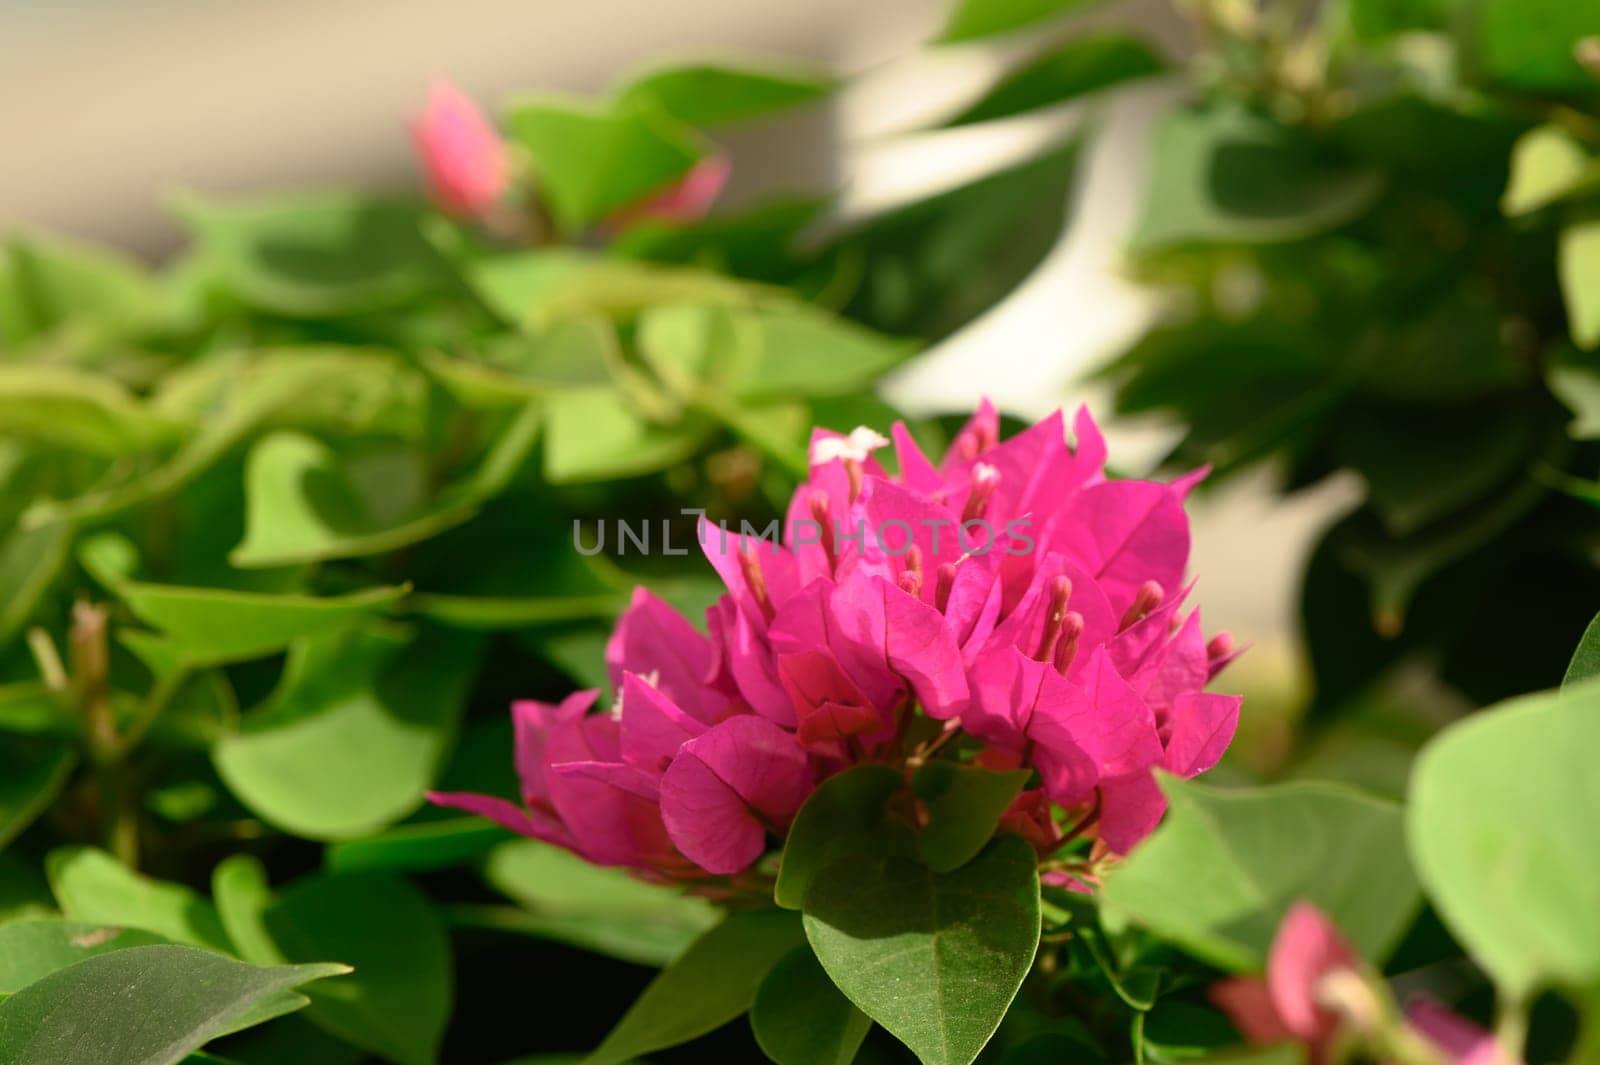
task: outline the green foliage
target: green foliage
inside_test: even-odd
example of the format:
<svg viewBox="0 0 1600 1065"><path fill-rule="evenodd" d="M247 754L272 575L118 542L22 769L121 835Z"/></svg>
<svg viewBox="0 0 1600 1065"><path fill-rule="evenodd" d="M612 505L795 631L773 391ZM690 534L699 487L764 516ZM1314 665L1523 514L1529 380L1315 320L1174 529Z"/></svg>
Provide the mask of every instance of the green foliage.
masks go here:
<svg viewBox="0 0 1600 1065"><path fill-rule="evenodd" d="M750 1012L751 1023L758 1044L770 1060L780 1065L851 1065L873 1023L836 988L808 946L800 946L783 957L763 979Z"/></svg>

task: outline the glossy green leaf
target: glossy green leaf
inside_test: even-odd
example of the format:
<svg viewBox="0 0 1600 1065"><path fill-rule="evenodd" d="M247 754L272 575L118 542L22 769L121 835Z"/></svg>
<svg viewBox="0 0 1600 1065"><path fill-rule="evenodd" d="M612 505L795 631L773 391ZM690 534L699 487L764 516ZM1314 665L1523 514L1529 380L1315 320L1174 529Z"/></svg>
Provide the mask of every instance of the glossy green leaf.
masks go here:
<svg viewBox="0 0 1600 1065"><path fill-rule="evenodd" d="M1405 853L1401 808L1340 785L1302 782L1231 791L1164 777L1170 809L1161 827L1106 878L1100 897L1109 910L1132 919L1201 958L1227 969L1259 971L1282 916L1297 900L1311 901L1330 915L1363 955L1381 964L1414 916L1421 898Z"/></svg>
<svg viewBox="0 0 1600 1065"><path fill-rule="evenodd" d="M1600 348L1600 214L1592 214L1568 223L1561 231L1558 264L1561 286L1567 310L1570 333L1575 344L1584 349Z"/></svg>
<svg viewBox="0 0 1600 1065"><path fill-rule="evenodd" d="M372 511L384 502L356 487L329 447L304 434L284 432L265 437L252 448L246 474L246 535L228 556L234 565L246 568L269 567L386 553L432 537L471 518L483 501L502 490L532 449L539 425L538 409L529 404L497 439L474 472L460 482L448 487L419 511L386 520Z"/></svg>
<svg viewBox="0 0 1600 1065"><path fill-rule="evenodd" d="M1355 218L1371 204L1380 186L1373 174L1321 157L1319 147L1294 130L1232 104L1218 104L1206 108L1175 111L1158 124L1150 175L1133 240L1134 251L1145 252L1180 245L1209 242L1266 242L1296 239L1327 230Z"/></svg>
<svg viewBox="0 0 1600 1065"><path fill-rule="evenodd" d="M31 917L0 924L0 997L12 994L53 972L95 955L127 948L168 942L164 937L144 930L48 917Z"/></svg>
<svg viewBox="0 0 1600 1065"><path fill-rule="evenodd" d="M717 921L718 911L704 899L688 896L673 888L644 883L621 870L595 866L559 848L531 840L514 840L495 847L483 865L487 882L524 907L520 916L480 912L474 916L479 922L568 943L638 963L658 965L670 964ZM463 920L475 919L473 914L461 914Z"/></svg>
<svg viewBox="0 0 1600 1065"><path fill-rule="evenodd" d="M961 125L994 120L1061 103L1133 79L1152 76L1163 72L1168 66L1156 51L1141 38L1122 33L1106 32L1078 37L1007 75L975 103L948 124Z"/></svg>
<svg viewBox="0 0 1600 1065"><path fill-rule="evenodd" d="M330 1033L402 1065L432 1065L436 1060L453 999L453 963L444 925L429 899L403 881L378 874L312 876L290 885L261 915L262 924L280 958L293 961L313 957L336 957L355 968L350 979L313 988L307 1017Z"/></svg>
<svg viewBox="0 0 1600 1065"><path fill-rule="evenodd" d="M1562 687L1579 684L1596 677L1600 675L1600 614L1585 628L1562 681Z"/></svg>
<svg viewBox="0 0 1600 1065"><path fill-rule="evenodd" d="M762 1050L775 1065L851 1065L873 1022L837 990L808 945L801 945L783 957L761 983L750 1014L751 1027Z"/></svg>
<svg viewBox="0 0 1600 1065"><path fill-rule="evenodd" d="M681 1044L711 1031L746 1012L753 1005L760 983L784 955L804 941L800 920L793 914L778 910L747 910L731 912L722 922L702 935L677 961L660 973L647 987L597 1049L584 1060L584 1065L619 1065L637 1056Z"/></svg>
<svg viewBox="0 0 1600 1065"><path fill-rule="evenodd" d="M32 738L6 735L0 738L0 849L6 845L25 829L53 803L65 785L78 760L74 749L65 741L44 737Z"/></svg>
<svg viewBox="0 0 1600 1065"><path fill-rule="evenodd" d="M222 203L184 196L175 209L195 238L197 251L222 287L251 306L280 314L313 317L356 313L402 306L449 280L444 265L419 228L425 212L416 204L368 199L340 192Z"/></svg>
<svg viewBox="0 0 1600 1065"><path fill-rule="evenodd" d="M568 233L579 232L621 208L636 203L682 176L703 155L704 147L692 130L656 107L637 101L624 101L607 108L556 100L528 100L513 105L506 116L506 129L511 139L528 153L539 183L539 190L559 226Z"/></svg>
<svg viewBox="0 0 1600 1065"><path fill-rule="evenodd" d="M958 43L1022 29L1091 4L1095 0L957 0L938 38L940 43Z"/></svg>
<svg viewBox="0 0 1600 1065"><path fill-rule="evenodd" d="M51 887L63 914L70 919L98 924L126 926L151 932L173 941L227 952L230 943L213 903L184 885L149 878L127 868L106 852L91 847L67 847L53 851L45 861Z"/></svg>
<svg viewBox="0 0 1600 1065"><path fill-rule="evenodd" d="M421 804L452 741L481 646L477 636L450 630L431 630L413 642L397 629L366 629L296 642L279 686L265 705L246 716L239 734L224 739L212 752L218 772L233 793L266 821L303 837L322 840L351 839L372 833L409 814Z"/></svg>
<svg viewBox="0 0 1600 1065"><path fill-rule="evenodd" d="M194 947L169 944L133 947L92 957L51 974L0 1002L0 1059L13 1065L165 1065L178 1061L216 1036L234 1030L240 1017L293 987L350 971L343 965L327 964L258 968Z"/></svg>
<svg viewBox="0 0 1600 1065"><path fill-rule="evenodd" d="M817 873L805 895L805 933L817 957L838 988L866 1014L908 1045L925 1065L969 1065L992 1036L1033 963L1040 934L1040 903L1037 858L1031 846L1015 836L997 838L983 853L955 872L938 875L919 863L893 854L861 855L840 859Z"/></svg>
<svg viewBox="0 0 1600 1065"><path fill-rule="evenodd" d="M918 837L918 850L923 862L936 872L950 872L976 856L993 836L1000 817L1026 784L1031 774L1030 770L997 771L936 760L917 770L912 782L914 791L926 808L928 819Z"/></svg>
<svg viewBox="0 0 1600 1065"><path fill-rule="evenodd" d="M1600 794L1589 758L1600 742L1600 685L1591 682L1507 702L1447 729L1423 750L1412 777L1406 823L1412 858L1432 902L1450 930L1512 1000L1527 1003L1533 993L1551 986L1581 996L1600 992L1600 851L1594 847L1594 826L1600 822Z"/></svg>
<svg viewBox="0 0 1600 1065"><path fill-rule="evenodd" d="M874 854L881 849L888 801L904 784L902 773L890 767L869 764L852 767L827 779L809 796L796 815L787 836L774 893L777 905L791 909L801 909L809 886L822 869L850 856Z"/></svg>
<svg viewBox="0 0 1600 1065"><path fill-rule="evenodd" d="M617 94L621 102L653 106L683 122L699 127L721 126L745 121L821 99L834 91L835 81L823 71L785 70L780 64L744 67L714 63L668 66L633 79Z"/></svg>
<svg viewBox="0 0 1600 1065"><path fill-rule="evenodd" d="M1544 125L1531 130L1519 139L1513 152L1511 175L1501 202L1502 210L1510 216L1525 214L1559 201L1583 189L1600 186L1600 165L1577 139L1559 125Z"/></svg>

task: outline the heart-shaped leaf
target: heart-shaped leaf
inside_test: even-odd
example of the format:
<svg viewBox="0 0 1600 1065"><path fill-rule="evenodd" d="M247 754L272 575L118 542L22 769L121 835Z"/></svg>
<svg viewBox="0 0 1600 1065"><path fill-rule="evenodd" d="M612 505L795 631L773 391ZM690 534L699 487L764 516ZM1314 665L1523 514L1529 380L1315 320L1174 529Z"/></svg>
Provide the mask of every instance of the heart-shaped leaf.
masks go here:
<svg viewBox="0 0 1600 1065"><path fill-rule="evenodd" d="M915 1051L925 1065L969 1065L992 1036L1033 963L1041 928L1039 885L1033 848L1016 836L999 837L973 861L951 873L937 874L919 863L896 855L856 856L837 861L815 875L805 896L805 933L825 971L854 1004Z"/></svg>
<svg viewBox="0 0 1600 1065"><path fill-rule="evenodd" d="M804 803L792 823L784 849L774 894L779 906L799 910L804 903L806 892L817 871L851 854L872 854L882 846L885 810L890 797L903 785L902 773L887 766L861 764L825 780Z"/></svg>

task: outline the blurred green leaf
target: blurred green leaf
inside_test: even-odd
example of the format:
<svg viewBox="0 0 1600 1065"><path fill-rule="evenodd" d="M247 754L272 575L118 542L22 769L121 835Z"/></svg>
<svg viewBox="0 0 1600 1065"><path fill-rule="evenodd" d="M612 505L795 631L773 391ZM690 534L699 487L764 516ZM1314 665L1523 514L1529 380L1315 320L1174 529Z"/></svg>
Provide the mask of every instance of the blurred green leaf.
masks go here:
<svg viewBox="0 0 1600 1065"><path fill-rule="evenodd" d="M634 204L679 178L704 155L705 147L694 131L658 108L637 100L624 100L605 107L551 99L519 101L510 108L505 119L508 136L530 156L541 194L562 232L578 233L620 208Z"/></svg>
<svg viewBox="0 0 1600 1065"><path fill-rule="evenodd" d="M94 955L127 948L168 942L165 937L138 929L47 917L34 917L0 923L0 997L12 994L51 973Z"/></svg>
<svg viewBox="0 0 1600 1065"><path fill-rule="evenodd" d="M133 452L148 451L177 441L182 425L142 404L107 377L61 366L18 363L0 365L0 431L15 437L108 457L123 457Z"/></svg>
<svg viewBox="0 0 1600 1065"><path fill-rule="evenodd" d="M0 849L10 843L56 800L77 762L77 754L68 743L52 738L7 735L0 739Z"/></svg>
<svg viewBox="0 0 1600 1065"><path fill-rule="evenodd" d="M89 847L65 847L52 851L45 862L52 890L65 917L96 924L128 926L152 932L169 940L226 952L231 945L212 902L180 884L147 878L125 866L103 851Z"/></svg>
<svg viewBox="0 0 1600 1065"><path fill-rule="evenodd" d="M400 825L364 838L337 842L327 847L323 865L331 872L341 873L374 871L383 872L418 871L456 867L475 861L511 837L507 830L476 817L454 818Z"/></svg>
<svg viewBox="0 0 1600 1065"><path fill-rule="evenodd" d="M651 105L681 121L697 127L710 127L742 122L821 99L835 90L835 82L826 72L790 69L767 62L758 67L708 63L669 66L634 78L616 94L622 103Z"/></svg>
<svg viewBox="0 0 1600 1065"><path fill-rule="evenodd" d="M1592 91L1596 81L1576 60L1575 45L1582 37L1600 35L1600 10L1589 4L1558 0L1484 0L1476 9L1477 33L1476 42L1484 68L1490 76L1517 89L1554 93Z"/></svg>
<svg viewBox="0 0 1600 1065"><path fill-rule="evenodd" d="M597 1049L584 1060L584 1065L619 1065L639 1055L681 1044L711 1031L751 1009L761 981L785 954L804 941L798 916L779 910L733 911L718 925L701 935L678 960L660 973L647 987Z"/></svg>
<svg viewBox="0 0 1600 1065"><path fill-rule="evenodd" d="M762 981L749 1016L758 1045L775 1065L851 1065L873 1022L837 990L808 945L801 945L784 956Z"/></svg>
<svg viewBox="0 0 1600 1065"><path fill-rule="evenodd" d="M918 836L918 851L923 861L935 872L948 872L960 867L977 855L993 836L1001 816L1027 783L1032 770L996 771L944 761L933 761L916 771L912 782L913 790L927 810L928 820Z"/></svg>
<svg viewBox="0 0 1600 1065"><path fill-rule="evenodd" d="M0 255L0 349L18 347L30 340L57 329L95 327L119 334L152 323L161 307L161 296L143 268L135 261L105 247L82 243L55 236L20 236L11 240Z"/></svg>
<svg viewBox="0 0 1600 1065"><path fill-rule="evenodd" d="M1559 125L1544 125L1527 132L1518 141L1513 152L1511 177L1502 199L1502 209L1509 216L1521 215L1555 203L1585 189L1600 187L1600 165L1577 139Z"/></svg>
<svg viewBox="0 0 1600 1065"><path fill-rule="evenodd" d="M1569 222L1561 231L1559 254L1559 270L1562 290L1565 300L1572 339L1580 348L1593 349L1600 346L1600 212L1592 212L1585 217Z"/></svg>
<svg viewBox="0 0 1600 1065"><path fill-rule="evenodd" d="M1130 80L1163 73L1168 65L1152 47L1139 37L1117 32L1101 32L1077 37L1005 76L979 100L947 124L957 126L1003 118L1060 103Z"/></svg>
<svg viewBox="0 0 1600 1065"><path fill-rule="evenodd" d="M222 203L185 195L175 209L194 237L198 253L224 289L251 307L290 316L321 317L397 308L449 283L448 271L418 226L427 213L420 204L375 200L339 192Z"/></svg>
<svg viewBox="0 0 1600 1065"><path fill-rule="evenodd" d="M1159 123L1143 205L1132 241L1134 252L1143 253L1179 245L1208 242L1246 243L1292 240L1328 230L1357 217L1371 205L1381 185L1376 175L1324 155L1316 143L1297 131L1230 103L1175 111Z"/></svg>
<svg viewBox="0 0 1600 1065"><path fill-rule="evenodd" d="M552 400L549 409L544 448L544 475L553 484L616 479L656 471L686 460L700 448L706 437L705 427L691 420L675 425L651 424L611 387L568 391Z"/></svg>
<svg viewBox="0 0 1600 1065"><path fill-rule="evenodd" d="M1407 824L1412 859L1435 907L1455 937L1490 974L1505 997L1526 1007L1535 991L1553 988L1572 993L1578 1002L1600 990L1600 851L1592 845L1594 825L1600 820L1600 789L1596 789L1588 755L1600 744L1600 687L1592 682L1505 703L1445 731L1422 752L1412 778Z"/></svg>
<svg viewBox="0 0 1600 1065"><path fill-rule="evenodd" d="M926 1065L970 1065L996 1030L1033 963L1040 935L1040 900L1036 853L1017 836L1001 836L964 867L942 875L892 852L852 856L830 864L812 879L804 899L805 934L828 976L857 1007L909 1046Z"/></svg>
<svg viewBox="0 0 1600 1065"><path fill-rule="evenodd" d="M957 0L938 38L938 43L958 43L1018 30L1092 4L1096 0Z"/></svg>
<svg viewBox="0 0 1600 1065"><path fill-rule="evenodd" d="M1106 879L1101 896L1108 910L1131 918L1198 957L1225 969L1259 971L1284 913L1297 900L1313 901L1331 916L1363 956L1381 963L1415 915L1420 899L1415 877L1405 859L1402 812L1398 805L1332 784L1296 783L1230 791L1164 777L1162 784L1171 806L1163 825Z"/></svg>
<svg viewBox="0 0 1600 1065"><path fill-rule="evenodd" d="M704 899L688 896L670 887L647 884L620 870L595 866L557 847L531 840L513 840L495 847L483 865L486 881L525 908L517 918L480 911L475 918L486 925L565 942L629 961L658 966L671 963L717 920L717 910ZM474 915L465 913L458 915L469 922Z"/></svg>
<svg viewBox="0 0 1600 1065"><path fill-rule="evenodd" d="M243 1014L266 1018L256 1011L291 988L350 971L342 965L326 964L258 968L194 947L171 944L133 947L92 957L49 975L0 1002L0 1058L13 1065L172 1065L216 1036L236 1029Z"/></svg>

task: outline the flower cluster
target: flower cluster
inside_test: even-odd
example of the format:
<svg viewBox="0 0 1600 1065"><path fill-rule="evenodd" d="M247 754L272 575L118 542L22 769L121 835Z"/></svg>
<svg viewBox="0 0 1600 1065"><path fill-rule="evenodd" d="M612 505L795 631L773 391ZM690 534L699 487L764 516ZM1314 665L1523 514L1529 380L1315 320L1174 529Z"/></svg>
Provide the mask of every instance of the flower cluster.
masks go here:
<svg viewBox="0 0 1600 1065"><path fill-rule="evenodd" d="M889 477L872 454L891 442L869 430L813 436L810 475L792 499L785 528L818 530L784 544L702 523L699 540L728 590L708 611L705 635L650 592L638 590L607 646L607 664L618 697L610 713L590 713L598 693L582 691L558 705L521 702L513 708L522 805L478 795L436 795L434 801L476 812L601 864L626 866L661 879L737 874L762 857L821 779L861 761L905 765L934 756L972 759L986 767L1035 769L1036 786L1021 795L1001 823L1047 855L1075 836L1091 835L1103 851L1125 853L1157 824L1165 808L1153 769L1190 777L1215 765L1233 737L1240 699L1201 690L1234 652L1226 633L1206 641L1197 611L1183 613L1189 534L1183 501L1196 476L1169 483L1105 478L1103 438L1086 412L1077 414L1071 448L1060 412L1001 443L996 410L985 401L936 467L898 423L892 433L899 474Z"/></svg>

